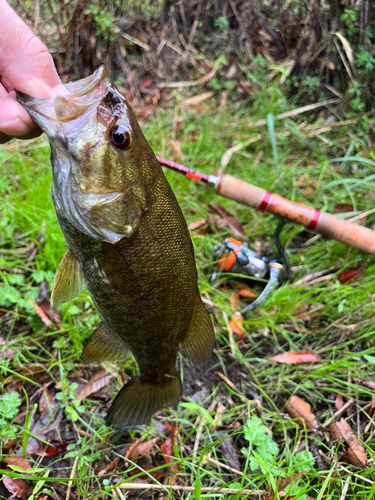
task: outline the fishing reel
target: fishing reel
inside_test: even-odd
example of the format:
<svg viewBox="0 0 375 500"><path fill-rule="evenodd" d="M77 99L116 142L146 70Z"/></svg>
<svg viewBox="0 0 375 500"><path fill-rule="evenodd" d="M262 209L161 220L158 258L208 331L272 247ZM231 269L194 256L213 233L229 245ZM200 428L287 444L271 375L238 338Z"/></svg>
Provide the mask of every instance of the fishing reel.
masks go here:
<svg viewBox="0 0 375 500"><path fill-rule="evenodd" d="M255 301L240 311L240 315L246 313L254 309L260 304L277 288L291 277L291 271L285 254L285 250L279 239L280 234L285 224L291 221L287 219L279 218L279 223L272 237L276 250L276 254L270 257L260 254L245 243L243 243L231 237L226 238L219 244L214 247L215 255L218 260L217 266L218 270L212 276L211 281L215 280L221 272L228 272L241 274L256 278L266 279L268 282L265 288Z"/></svg>

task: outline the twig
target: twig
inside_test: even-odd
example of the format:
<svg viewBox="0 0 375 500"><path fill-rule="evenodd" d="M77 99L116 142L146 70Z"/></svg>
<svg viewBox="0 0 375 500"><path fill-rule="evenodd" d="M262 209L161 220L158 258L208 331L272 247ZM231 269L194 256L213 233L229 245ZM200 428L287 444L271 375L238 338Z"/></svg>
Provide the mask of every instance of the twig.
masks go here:
<svg viewBox="0 0 375 500"><path fill-rule="evenodd" d="M220 372L216 372L216 373L232 390L237 393L241 400L245 403L248 403L252 401L248 399L225 375Z"/></svg>
<svg viewBox="0 0 375 500"><path fill-rule="evenodd" d="M165 485L142 483L126 483L119 485L119 488L131 490L146 490L161 491L165 489L173 491L195 491L195 486ZM245 489L241 490L233 488L221 488L215 489L215 487L201 487L200 489L201 493L209 493L216 494L214 493L227 494L238 494L242 496L249 495L260 495L264 493L264 490L255 490Z"/></svg>
<svg viewBox="0 0 375 500"><path fill-rule="evenodd" d="M322 271L314 272L305 276L299 280L294 283L294 286L298 286L311 281L322 276L328 275L331 271L336 271L340 268L337 266L332 266Z"/></svg>
<svg viewBox="0 0 375 500"><path fill-rule="evenodd" d="M160 82L156 84L156 87L161 88L170 88L189 87L194 86L201 85L205 83L209 80L214 77L216 73L219 68L219 65L215 65L212 69L210 73L202 77L197 80L192 81L172 82Z"/></svg>
<svg viewBox="0 0 375 500"><path fill-rule="evenodd" d="M79 456L77 455L74 462L70 475L70 480L68 484L65 500L69 500L74 477L77 464Z"/></svg>
<svg viewBox="0 0 375 500"><path fill-rule="evenodd" d="M336 412L322 425L323 428L327 427L333 420L350 406L354 401L355 400L351 399L346 403Z"/></svg>
<svg viewBox="0 0 375 500"><path fill-rule="evenodd" d="M225 469L241 476L243 475L243 472L240 471L227 465L217 461L209 457L206 457L205 462L207 462L207 461L221 468Z"/></svg>
<svg viewBox="0 0 375 500"><path fill-rule="evenodd" d="M345 466L340 465L340 468L352 476L356 477L372 485L375 484L374 482L358 474L354 473L353 473L344 467Z"/></svg>
<svg viewBox="0 0 375 500"><path fill-rule="evenodd" d="M122 33L121 36L131 42L139 46L145 50L148 51L150 51L150 46L140 41L134 37L126 33Z"/></svg>
<svg viewBox="0 0 375 500"><path fill-rule="evenodd" d="M300 107L293 110L282 113L274 117L275 120L293 117L303 113L309 111L332 104L338 103L341 99L332 99ZM256 122L252 122L248 123L248 127L257 127L264 126L268 123L266 119L263 119Z"/></svg>
<svg viewBox="0 0 375 500"><path fill-rule="evenodd" d="M350 476L347 476L345 480L345 482L344 486L342 490L342 493L340 497L340 500L345 500L345 499L349 485L351 480Z"/></svg>

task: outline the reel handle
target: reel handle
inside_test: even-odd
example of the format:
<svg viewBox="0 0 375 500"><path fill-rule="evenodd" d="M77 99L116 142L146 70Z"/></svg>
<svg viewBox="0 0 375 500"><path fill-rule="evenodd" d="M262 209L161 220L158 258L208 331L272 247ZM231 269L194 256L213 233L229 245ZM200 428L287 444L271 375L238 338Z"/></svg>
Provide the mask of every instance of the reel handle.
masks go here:
<svg viewBox="0 0 375 500"><path fill-rule="evenodd" d="M319 211L311 207L290 201L276 194L271 193L263 189L226 174L219 179L220 180L216 187L216 193L220 195L261 211L265 211L282 217L294 222L305 226L309 229L328 237L337 240L350 246L371 254L375 254L375 231L354 223L349 222L344 219L340 219L331 214Z"/></svg>

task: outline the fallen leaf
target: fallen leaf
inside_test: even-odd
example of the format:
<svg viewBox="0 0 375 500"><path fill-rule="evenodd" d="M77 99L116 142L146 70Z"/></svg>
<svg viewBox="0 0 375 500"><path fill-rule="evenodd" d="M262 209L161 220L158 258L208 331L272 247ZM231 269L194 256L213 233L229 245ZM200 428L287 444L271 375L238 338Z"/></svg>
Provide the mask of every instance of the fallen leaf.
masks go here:
<svg viewBox="0 0 375 500"><path fill-rule="evenodd" d="M322 304L310 305L304 304L292 313L293 316L301 319L305 322L311 322L319 316L320 316L322 307L324 306Z"/></svg>
<svg viewBox="0 0 375 500"><path fill-rule="evenodd" d="M351 429L350 425L342 418L339 422L332 422L329 427L330 434L333 441L344 441L349 447L345 454L345 456L348 462L360 468L367 468L367 459L363 445L358 441L358 439Z"/></svg>
<svg viewBox="0 0 375 500"><path fill-rule="evenodd" d="M46 386L43 386L43 391L40 398L38 406L39 414L42 415L44 414L46 410L50 407L51 402L53 398L52 394L51 394Z"/></svg>
<svg viewBox="0 0 375 500"><path fill-rule="evenodd" d="M188 227L189 231L193 231L198 229L203 226L203 225L207 223L207 219L205 219L201 218L203 219L199 219L191 223Z"/></svg>
<svg viewBox="0 0 375 500"><path fill-rule="evenodd" d="M343 399L342 395L338 393L336 397L335 404L335 408L338 410L342 408L343 404Z"/></svg>
<svg viewBox="0 0 375 500"><path fill-rule="evenodd" d="M145 441L141 438L137 439L130 447L127 451L125 456L125 460L128 459L134 461L134 459L140 456L146 456L151 450L154 445L159 439L159 437L156 437L148 441Z"/></svg>
<svg viewBox="0 0 375 500"><path fill-rule="evenodd" d="M290 399L288 403L286 404L285 409L290 416L294 419L297 419L297 424L303 427L305 423L307 429L313 431L318 428L318 424L315 415L311 411L311 406L306 402L299 397L294 394Z"/></svg>
<svg viewBox="0 0 375 500"><path fill-rule="evenodd" d="M22 436L20 436L8 441L3 445L2 449L2 453L5 454L12 448L17 444L21 437Z"/></svg>
<svg viewBox="0 0 375 500"><path fill-rule="evenodd" d="M366 268L370 261L370 259L367 259L362 265L355 267L345 269L344 271L340 273L336 276L338 280L339 280L341 284L345 284L346 283L359 274Z"/></svg>
<svg viewBox="0 0 375 500"><path fill-rule="evenodd" d="M189 108L190 107L195 107L203 101L213 96L214 95L214 91L209 91L186 99L180 102L181 107Z"/></svg>
<svg viewBox="0 0 375 500"><path fill-rule="evenodd" d="M39 452L35 454L41 456L49 456L47 457L55 456L61 453L65 452L68 445L74 442L74 440L63 440L62 442L57 440L50 440L52 441L48 441L49 445L45 445L45 443L41 442L39 442Z"/></svg>
<svg viewBox="0 0 375 500"><path fill-rule="evenodd" d="M107 373L105 370L94 375L85 385L77 395L75 399L81 401L86 398L92 394L97 392L102 389L108 385L113 375Z"/></svg>
<svg viewBox="0 0 375 500"><path fill-rule="evenodd" d="M14 465L20 468L25 471L31 468L31 467L30 463L25 460L21 457L17 456L13 456L2 459L2 461L9 465Z"/></svg>
<svg viewBox="0 0 375 500"><path fill-rule="evenodd" d="M47 326L51 325L51 321L39 305L31 298L29 299L37 314L45 325Z"/></svg>
<svg viewBox="0 0 375 500"><path fill-rule="evenodd" d="M149 78L147 79L146 79L140 84L139 89L140 90L142 90L149 86L153 83L153 80Z"/></svg>
<svg viewBox="0 0 375 500"><path fill-rule="evenodd" d="M173 474L170 480L171 484L174 484L175 480L175 476L176 472L180 470L180 465L172 462L176 462L176 458L174 455L174 440L177 434L177 421L170 422L165 420L164 424L166 427L169 435L165 441L165 442L160 445L160 448L162 452L164 460L166 464L173 464L169 466Z"/></svg>
<svg viewBox="0 0 375 500"><path fill-rule="evenodd" d="M245 298L250 298L254 299L258 296L250 289L246 288L243 288L239 290L239 296Z"/></svg>
<svg viewBox="0 0 375 500"><path fill-rule="evenodd" d="M321 61L322 65L331 70L332 71L336 70L335 69L335 65L331 59L328 58L330 57L324 56Z"/></svg>
<svg viewBox="0 0 375 500"><path fill-rule="evenodd" d="M52 321L56 324L60 324L60 317L59 312L55 309L52 308L49 300L48 299L44 299L39 305L40 307L47 316L48 318L52 317Z"/></svg>
<svg viewBox="0 0 375 500"><path fill-rule="evenodd" d="M375 390L375 382L369 381L364 381L360 379L356 378L354 378L354 382L362 384L370 388Z"/></svg>
<svg viewBox="0 0 375 500"><path fill-rule="evenodd" d="M341 213L349 213L354 211L354 208L352 204L338 203L336 204L335 204L333 212L334 214Z"/></svg>
<svg viewBox="0 0 375 500"><path fill-rule="evenodd" d="M160 446L163 456L164 459L167 464L170 464L176 461L176 459L174 456L174 440L172 436L169 436ZM179 470L179 464L174 464L170 466L171 470Z"/></svg>
<svg viewBox="0 0 375 500"><path fill-rule="evenodd" d="M104 475L105 474L109 472L116 467L119 461L119 457L115 457L115 459L110 462L106 467L98 472L98 476Z"/></svg>
<svg viewBox="0 0 375 500"><path fill-rule="evenodd" d="M321 358L313 352L309 351L290 351L271 357L270 361L286 364L312 363L321 361Z"/></svg>
<svg viewBox="0 0 375 500"><path fill-rule="evenodd" d="M240 470L240 465L237 452L237 448L234 444L233 439L230 435L227 438L222 441L221 441L220 445L221 451L223 455L226 459L231 467L237 470Z"/></svg>
<svg viewBox="0 0 375 500"><path fill-rule="evenodd" d="M237 313L236 313L231 316L231 318L229 322L229 327L232 333L237 335L237 339L236 340L237 342L243 339L244 335L244 331L242 326L243 324L243 318L241 314Z"/></svg>
<svg viewBox="0 0 375 500"><path fill-rule="evenodd" d="M6 345L6 341L1 337L0 338L0 346L2 346L0 350L0 359L13 359L15 350L11 349L4 349L6 348L2 347Z"/></svg>
<svg viewBox="0 0 375 500"><path fill-rule="evenodd" d="M228 227L233 233L233 235L238 237L244 235L244 231L242 226L238 219L234 216L218 203L211 202L209 205L212 208L223 218L217 222L223 227Z"/></svg>
<svg viewBox="0 0 375 500"><path fill-rule="evenodd" d="M27 496L27 486L25 482L21 479L9 477L10 476L5 476L3 479L3 483L6 489L13 495L24 500L26 500Z"/></svg>
<svg viewBox="0 0 375 500"><path fill-rule="evenodd" d="M308 473L309 471L310 470L306 470L292 475L288 477L280 479L277 485L277 491L280 492L282 491L293 482L295 482L304 475ZM272 487L268 489L266 493L262 495L261 500L273 500L279 495L275 495L275 493ZM287 498L293 498L289 496L288 496Z"/></svg>
<svg viewBox="0 0 375 500"><path fill-rule="evenodd" d="M168 434L174 438L176 436L177 432L177 422L175 421L165 421L164 424L168 432Z"/></svg>
<svg viewBox="0 0 375 500"><path fill-rule="evenodd" d="M239 293L232 293L230 296L230 304L233 310L236 311L238 310L239 306Z"/></svg>

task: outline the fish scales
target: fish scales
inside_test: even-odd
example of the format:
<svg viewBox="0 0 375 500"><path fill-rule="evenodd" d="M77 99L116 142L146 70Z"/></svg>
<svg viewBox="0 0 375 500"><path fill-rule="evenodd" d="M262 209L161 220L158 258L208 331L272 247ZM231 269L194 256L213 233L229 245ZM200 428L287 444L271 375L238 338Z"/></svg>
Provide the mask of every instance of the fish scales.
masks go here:
<svg viewBox="0 0 375 500"><path fill-rule="evenodd" d="M70 93L54 100L35 99L17 92L17 98L48 136L51 146L51 160L53 171L52 195L58 220L66 240L68 249L57 271L52 296L53 304L60 304L75 297L86 287L102 321L83 350L84 361L121 360L129 349L138 364L138 374L121 389L108 413L107 423L123 429L146 425L155 411L178 402L182 393L181 382L176 369L176 360L179 344L194 366L204 365L210 357L214 338L212 324L199 295L193 246L183 214L158 162L143 134L128 103L109 83L104 69L100 68L92 77L66 86Z"/></svg>

